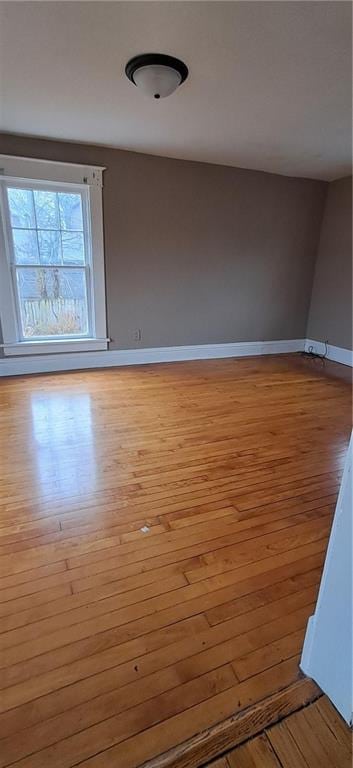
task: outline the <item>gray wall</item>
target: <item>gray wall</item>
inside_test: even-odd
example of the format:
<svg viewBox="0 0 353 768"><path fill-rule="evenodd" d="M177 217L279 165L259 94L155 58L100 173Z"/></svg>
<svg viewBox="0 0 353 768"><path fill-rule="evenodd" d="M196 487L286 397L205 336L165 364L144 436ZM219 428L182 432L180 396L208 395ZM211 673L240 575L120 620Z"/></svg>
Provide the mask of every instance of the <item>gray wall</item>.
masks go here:
<svg viewBox="0 0 353 768"><path fill-rule="evenodd" d="M327 183L227 167L162 158L107 148L4 135L0 135L0 153L104 165L108 168L104 175L104 207L108 332L113 341L110 348L122 348L300 338L305 336L317 246ZM133 342L133 331L142 328L142 342Z"/></svg>
<svg viewBox="0 0 353 768"><path fill-rule="evenodd" d="M346 348L352 350L352 178L348 177L333 182L329 184L321 231L307 331L308 338L320 341L328 340L330 344Z"/></svg>

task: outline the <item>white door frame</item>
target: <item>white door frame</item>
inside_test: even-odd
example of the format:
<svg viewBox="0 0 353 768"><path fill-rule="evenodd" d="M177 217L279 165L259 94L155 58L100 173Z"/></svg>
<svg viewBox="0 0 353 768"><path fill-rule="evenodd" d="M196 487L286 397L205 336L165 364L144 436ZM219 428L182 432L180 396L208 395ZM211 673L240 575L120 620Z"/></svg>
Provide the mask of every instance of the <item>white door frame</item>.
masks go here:
<svg viewBox="0 0 353 768"><path fill-rule="evenodd" d="M352 433L347 455L324 567L318 599L314 615L309 619L300 666L304 673L315 680L348 724L352 725L353 709L353 612L352 522L353 437Z"/></svg>

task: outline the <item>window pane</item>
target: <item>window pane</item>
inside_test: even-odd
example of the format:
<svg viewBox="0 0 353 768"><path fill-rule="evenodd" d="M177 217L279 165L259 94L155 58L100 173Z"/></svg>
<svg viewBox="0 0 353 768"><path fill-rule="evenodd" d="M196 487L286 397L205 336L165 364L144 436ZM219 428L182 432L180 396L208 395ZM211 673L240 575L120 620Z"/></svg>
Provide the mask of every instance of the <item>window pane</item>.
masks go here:
<svg viewBox="0 0 353 768"><path fill-rule="evenodd" d="M24 338L34 337L64 335L70 335L75 336L88 333L88 318L85 269L66 269L61 267L53 269L38 268L32 269L17 269L17 276L19 300L23 332Z"/></svg>
<svg viewBox="0 0 353 768"><path fill-rule="evenodd" d="M48 191L34 190L34 196L37 225L38 229L59 229L58 203L57 198L57 193Z"/></svg>
<svg viewBox="0 0 353 768"><path fill-rule="evenodd" d="M32 190L13 188L7 188L8 201L10 212L11 224L13 227L24 228L34 228L35 224L33 198Z"/></svg>
<svg viewBox="0 0 353 768"><path fill-rule="evenodd" d="M65 264L76 264L83 265L85 260L84 257L84 242L83 233L75 232L62 232L62 244L63 260Z"/></svg>
<svg viewBox="0 0 353 768"><path fill-rule="evenodd" d="M82 205L81 196L80 194L60 193L58 195L59 202L60 222L61 229L78 231L77 230L83 231Z"/></svg>
<svg viewBox="0 0 353 768"><path fill-rule="evenodd" d="M36 232L34 230L16 229L12 229L13 236L15 261L20 264L24 264L39 263L38 248Z"/></svg>
<svg viewBox="0 0 353 768"><path fill-rule="evenodd" d="M40 257L40 262L43 264L62 264L61 251L60 231L38 230L38 238Z"/></svg>

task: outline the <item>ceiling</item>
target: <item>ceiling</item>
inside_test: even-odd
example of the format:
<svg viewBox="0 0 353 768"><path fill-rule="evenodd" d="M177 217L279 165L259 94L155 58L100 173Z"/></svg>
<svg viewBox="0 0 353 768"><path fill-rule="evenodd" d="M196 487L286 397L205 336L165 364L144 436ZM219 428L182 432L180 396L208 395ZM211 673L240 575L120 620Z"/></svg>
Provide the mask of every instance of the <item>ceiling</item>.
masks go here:
<svg viewBox="0 0 353 768"><path fill-rule="evenodd" d="M183 2L166 0L158 2L0 2L1 47L0 70L0 128L5 131L99 144L155 154L262 170L289 175L331 180L351 173L351 9L351 2L271 2ZM164 52L182 58L189 67L189 78L172 96L163 100L150 100L127 80L124 73L125 62L136 54L150 51Z"/></svg>

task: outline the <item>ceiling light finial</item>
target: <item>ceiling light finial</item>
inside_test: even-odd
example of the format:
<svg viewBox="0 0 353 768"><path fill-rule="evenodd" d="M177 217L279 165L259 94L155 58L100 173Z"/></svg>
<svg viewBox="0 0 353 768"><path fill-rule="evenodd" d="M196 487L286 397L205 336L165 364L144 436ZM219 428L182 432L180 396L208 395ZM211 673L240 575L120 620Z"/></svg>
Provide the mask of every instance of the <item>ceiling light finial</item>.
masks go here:
<svg viewBox="0 0 353 768"><path fill-rule="evenodd" d="M155 53L137 55L130 60L125 67L125 72L129 80L135 85L143 90L150 96L156 99L163 98L172 94L186 79L188 75L188 68L182 61L174 57L168 55Z"/></svg>

